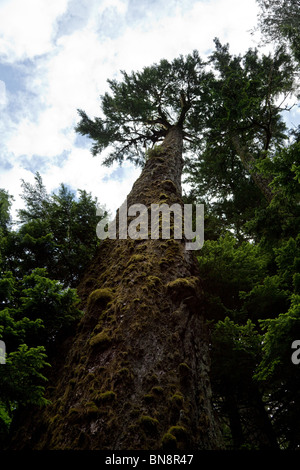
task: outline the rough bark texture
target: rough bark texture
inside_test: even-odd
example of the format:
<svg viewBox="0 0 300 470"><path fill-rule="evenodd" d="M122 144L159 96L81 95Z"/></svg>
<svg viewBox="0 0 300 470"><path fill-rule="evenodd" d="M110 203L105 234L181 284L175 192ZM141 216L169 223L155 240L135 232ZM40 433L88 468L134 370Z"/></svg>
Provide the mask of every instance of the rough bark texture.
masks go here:
<svg viewBox="0 0 300 470"><path fill-rule="evenodd" d="M272 189L270 185L272 181L272 178L267 178L263 176L257 171L256 166L257 161L247 150L242 144L238 136L236 134L232 139L235 148L237 153L241 159L242 162L245 168L251 176L253 180L256 185L260 190L266 199L269 204L271 202L274 195Z"/></svg>
<svg viewBox="0 0 300 470"><path fill-rule="evenodd" d="M107 239L101 243L97 255L78 289L83 304L84 316L59 365L54 368L47 397L53 402L42 411L27 411L27 417L14 436L13 448L45 449L136 450L176 449L207 450L221 448L220 434L211 404L209 345L202 303L201 287L194 252L185 250L185 240L118 240ZM163 144L151 152L143 170L128 196L127 204L140 203L148 206L152 203L181 203L182 135L181 127L173 127L168 133Z"/></svg>

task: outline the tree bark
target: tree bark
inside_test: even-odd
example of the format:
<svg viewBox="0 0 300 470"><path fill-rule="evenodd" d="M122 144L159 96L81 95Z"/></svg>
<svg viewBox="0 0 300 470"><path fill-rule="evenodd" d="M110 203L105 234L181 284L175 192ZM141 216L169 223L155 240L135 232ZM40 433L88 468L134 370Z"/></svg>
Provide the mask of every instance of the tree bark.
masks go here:
<svg viewBox="0 0 300 470"><path fill-rule="evenodd" d="M139 450L174 449L206 450L222 448L219 428L211 403L209 343L202 303L201 285L194 252L185 249L185 240L154 240L108 239L100 243L98 252L78 288L84 314L75 336L65 346L64 357L58 358L51 375L47 396L52 402L43 410L27 411L27 417L17 423L18 431L14 435L11 448L24 449L80 449ZM182 128L174 125L168 132L163 144L151 153L140 176L133 186L127 200L128 207L136 203L149 207L152 203L182 204L181 192L182 152Z"/></svg>
<svg viewBox="0 0 300 470"><path fill-rule="evenodd" d="M240 409L241 407L240 414L242 419L245 424L245 433L247 437L247 443L251 445L253 449L264 450L279 450L279 446L269 417L264 405L262 397L256 387L249 387L245 394L246 400L241 404Z"/></svg>
<svg viewBox="0 0 300 470"><path fill-rule="evenodd" d="M238 156L239 156L245 168L253 179L253 180L256 185L260 190L266 199L269 204L272 200L274 195L271 187L270 186L272 179L267 178L258 173L257 169L255 168L256 160L248 151L242 144L239 137L236 135L232 137L232 141Z"/></svg>
<svg viewBox="0 0 300 470"><path fill-rule="evenodd" d="M232 444L233 450L240 450L243 443L244 443L244 439L242 426L237 402L235 395L233 391L225 397L225 405L227 414L229 419L230 427L232 438Z"/></svg>

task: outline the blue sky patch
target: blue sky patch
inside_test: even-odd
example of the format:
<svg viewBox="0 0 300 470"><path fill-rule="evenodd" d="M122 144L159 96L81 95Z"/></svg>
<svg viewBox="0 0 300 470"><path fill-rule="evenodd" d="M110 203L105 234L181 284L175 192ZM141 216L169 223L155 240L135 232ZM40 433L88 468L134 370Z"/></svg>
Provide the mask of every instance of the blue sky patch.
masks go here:
<svg viewBox="0 0 300 470"><path fill-rule="evenodd" d="M125 178L127 170L123 167L118 167L109 174L111 175L103 177L102 180L103 182L107 182L111 180L117 181L121 181Z"/></svg>

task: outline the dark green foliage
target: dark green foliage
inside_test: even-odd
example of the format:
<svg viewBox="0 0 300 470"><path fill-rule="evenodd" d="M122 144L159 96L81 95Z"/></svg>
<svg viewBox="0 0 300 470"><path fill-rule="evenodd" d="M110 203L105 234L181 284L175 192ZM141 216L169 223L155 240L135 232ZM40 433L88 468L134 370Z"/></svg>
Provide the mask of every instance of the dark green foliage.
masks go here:
<svg viewBox="0 0 300 470"><path fill-rule="evenodd" d="M145 157L145 148L158 142L164 138L168 129L173 125L184 125L186 143L190 141L190 133L194 132L203 120L205 111L205 105L200 103L204 95L208 73L204 71L204 64L197 51L185 57L181 56L170 62L164 59L150 67L146 67L140 72L127 73L122 71L123 80L119 82L115 80L108 80L112 94L106 93L101 99L103 118L97 117L92 121L83 110L78 110L81 119L76 128L77 132L90 137L94 143L91 152L96 155L109 145L113 145L114 149L103 163L109 165L115 160L121 162L126 158L138 164L143 164Z"/></svg>
<svg viewBox="0 0 300 470"><path fill-rule="evenodd" d="M10 424L13 416L19 407L23 407L27 405L34 405L43 406L48 403L44 396L46 381L44 374L45 368L51 365L47 362L47 357L44 346L29 347L25 344L21 344L16 350L7 355L6 362L0 369L0 441L1 445L5 442Z"/></svg>
<svg viewBox="0 0 300 470"><path fill-rule="evenodd" d="M264 56L250 49L243 57L234 57L229 52L229 48L216 41L216 49L211 56L211 65L218 73L211 76L206 97L207 108L206 133L193 158L186 162L186 180L191 186L190 193L185 198L185 202L205 203L205 244L198 254L199 265L204 294L204 305L211 332L212 344L212 380L215 403L224 424L224 434L229 448L240 449L286 448L295 450L299 444L299 425L294 416L299 415L299 373L296 365L292 363L292 343L299 338L299 292L300 286L299 221L300 183L299 172L299 132L290 133L283 122L283 109L290 110L284 103L285 98L294 91L295 70L292 59L283 48L277 50L274 55Z"/></svg>
<svg viewBox="0 0 300 470"><path fill-rule="evenodd" d="M42 372L45 367L51 365L46 362L45 348L41 346L30 348L25 344L21 344L16 351L11 352L7 357L5 367L1 367L1 402L9 406L9 415L16 406L23 406L29 404L45 405L48 401L43 397L44 391L45 378Z"/></svg>
<svg viewBox="0 0 300 470"><path fill-rule="evenodd" d="M213 400L223 425L224 435L228 449L298 449L300 440L299 413L299 367L292 362L292 342L300 338L300 264L299 205L300 201L299 130L291 140L281 112L290 110L284 101L294 90L295 66L292 58L282 46L269 56L250 49L242 56L232 56L228 47L215 40L215 49L205 64L197 52L145 68L140 72L122 73L122 81L109 80L110 91L100 98L103 116L90 119L84 111L79 111L81 119L75 130L93 140L92 154L96 155L111 145L113 149L103 164L127 159L143 165L146 159L164 159L159 144L173 125L183 129L186 177L191 189L184 202L205 203L205 244L197 254L203 293L201 303L210 329L211 345ZM1 252L0 307L0 336L8 346L7 365L1 366L0 435L7 429L14 409L29 403L43 404L44 369L57 341L74 326L79 316L76 292L69 286L75 286L97 247L95 229L97 222L95 201L82 190L78 200L63 184L57 194L48 195L38 173L34 186L23 183L26 208L20 212L21 225L17 232L11 231L9 214L10 196L4 191L0 192L0 248ZM264 11L261 21L270 37L286 37L297 59L299 1L258 0ZM113 297L113 291L95 285L87 303L87 313L92 316L98 311L99 323L86 343L96 356L110 348L113 340L110 325L102 323ZM165 287L168 295L182 304L194 294L197 277L178 277L164 285L161 278L149 271L142 289L155 294ZM169 428L162 439L164 448L174 449L188 438L185 427L178 424ZM99 407L118 403L119 395L109 388L96 392L95 403L89 402L89 412L97 414ZM138 424L146 436L154 436L161 425L151 414L138 412ZM176 370L185 388L191 382L193 368L181 361ZM165 390L157 385L143 397L148 404L161 399ZM182 396L172 389L171 401L177 414L184 405ZM164 268L173 262L176 253L169 243L169 253L157 263ZM140 253L125 266L124 272L133 273L136 264L145 260ZM119 368L118 386L129 374L129 368ZM131 302L145 308L141 293ZM141 332L140 317L136 315L136 330ZM165 201L165 192L161 191L160 199ZM79 414L75 406L70 412Z"/></svg>
<svg viewBox="0 0 300 470"><path fill-rule="evenodd" d="M75 195L62 184L57 193L47 194L40 176L37 172L35 179L35 186L23 181L23 198L27 207L19 211L20 227L18 231L8 233L6 238L2 241L5 252L2 268L13 272L17 275L29 272L37 267L45 268L50 278L59 280L66 286L77 286L80 278L95 252L98 242L95 228L100 219L96 214L97 201L85 191L79 190L79 198L75 200Z"/></svg>
<svg viewBox="0 0 300 470"><path fill-rule="evenodd" d="M269 178L274 195L268 205L264 200L250 208L245 205L239 217L236 211L233 217L218 217L218 207L228 207L225 198L208 205L206 241L198 257L201 277L203 282L207 315L211 325L212 343L212 377L216 406L224 420L224 436L228 436L228 448L275 448L298 449L300 426L295 416L299 416L299 377L298 366L292 363L292 342L300 338L299 284L300 274L299 201L299 144L296 140L288 145L266 155L258 161L257 166L260 173ZM239 184L232 186L231 200L235 211L243 194L238 191ZM193 191L202 193L203 181L195 177ZM221 235L216 237L215 226L221 227ZM211 189L207 186L208 195ZM258 439L258 428L261 435Z"/></svg>
<svg viewBox="0 0 300 470"><path fill-rule="evenodd" d="M300 429L298 416L300 412L299 399L300 378L299 369L299 365L292 362L292 355L294 351L292 344L294 340L299 340L300 336L300 295L293 294L291 297L290 308L285 312L272 319L266 319L260 323L264 331L264 343L262 349L263 354L261 363L256 371L255 378L258 382L263 384L269 397L270 414L274 416L272 422L282 449L298 450L299 446Z"/></svg>
<svg viewBox="0 0 300 470"><path fill-rule="evenodd" d="M290 418L289 399L296 401L297 388L292 386L291 374L297 373L285 348L296 339L297 329L291 330L297 323L300 284L298 239L299 225L299 141L297 132L293 144L283 118L283 111L288 112L287 98L294 92L296 68L293 59L283 46L268 56L250 48L243 56L233 56L228 46L215 39L215 49L205 65L196 53L170 62L164 61L144 69L141 73L123 74L122 82L110 81L111 93L102 97L103 118L89 119L84 111L80 111L81 120L76 131L93 139L93 155L99 153L111 143L115 148L104 163L131 158L138 163L143 163L142 147L157 143L166 133L171 125L182 125L185 139L185 172L191 191L185 197L185 203L205 203L205 243L198 255L200 273L204 295L204 308L211 328L212 348L212 377L216 407L224 421L224 435L228 437L228 447L237 449L246 448L258 449L282 447L295 448L295 441L291 434L299 435L295 421ZM146 153L147 157L159 157L158 146ZM182 287L174 283L172 295L179 295ZM285 320L286 325L282 337L277 333ZM290 388L290 394L285 394L286 383ZM275 336L280 344L275 347ZM293 320L289 319L292 308Z"/></svg>
<svg viewBox="0 0 300 470"><path fill-rule="evenodd" d="M257 207L263 209L272 198L272 172L264 172L260 162L266 158L273 158L279 146L283 148L288 137L282 115L285 99L293 88L294 70L290 57L282 50L273 55L262 56L255 50L249 50L243 57L230 55L229 46L224 46L216 39L216 49L209 60L216 73L210 78L205 97L207 109L205 121L205 131L193 157L186 161L186 180L192 187L193 199L205 203L207 214L235 232L238 237L243 236L244 224L253 217Z"/></svg>
<svg viewBox="0 0 300 470"><path fill-rule="evenodd" d="M244 57L231 56L228 46L224 46L216 39L216 48L207 63L203 62L196 51L185 57L181 56L171 62L164 60L150 67L146 67L140 72L127 73L123 71L123 81L109 80L111 94L106 93L101 99L103 116L91 120L83 110L79 110L81 119L76 128L78 132L91 138L93 142L92 152L95 156L111 144L114 149L103 163L109 165L115 160L121 162L127 158L139 164L144 164L145 148L160 141L172 125L181 125L184 129L185 149L201 155L200 161L219 166L224 175L225 168L233 174L224 176L221 187L227 192L241 179L243 186L247 186L247 176L254 173L252 166L257 157L283 139L284 125L280 115L282 106L277 104L278 97L289 93L293 82L293 66L289 57L283 50L273 55L259 57L258 51L249 50ZM218 178L218 173L213 166L210 172L210 191L215 185L220 187L219 179L214 182L211 178ZM249 153L245 155L244 146Z"/></svg>
<svg viewBox="0 0 300 470"><path fill-rule="evenodd" d="M268 257L259 246L253 245L247 242L239 243L232 235L227 234L214 241L207 240L198 255L200 274L206 294L208 312L207 312L208 318L216 320L222 318L230 312L232 317L239 315L238 311L241 307L243 302L240 295L241 292L245 293L249 292L258 284L262 281L267 271Z"/></svg>
<svg viewBox="0 0 300 470"><path fill-rule="evenodd" d="M281 45L284 41L289 46L297 61L300 61L299 42L300 44L300 4L299 0L257 0L260 10L258 20L258 26L262 33L265 41L274 42Z"/></svg>
<svg viewBox="0 0 300 470"><path fill-rule="evenodd" d="M292 343L300 338L300 299L299 295L300 263L299 209L298 205L299 183L296 175L297 159L291 158L297 146L293 144L279 153L274 159L261 161L264 168L273 169L273 187L278 189L271 203L264 209L259 206L245 228L250 227L257 241L241 241L231 234L226 233L215 240L207 240L198 256L201 277L203 284L207 315L210 322L212 338L212 377L216 406L224 417L224 436L230 428L229 448L260 448L278 446L289 449L296 449L299 441L299 424L295 416L299 416L299 377L298 366L292 363ZM258 422L260 431L265 435L257 438ZM263 409L268 409L268 418L265 414Z"/></svg>
<svg viewBox="0 0 300 470"><path fill-rule="evenodd" d="M64 338L72 333L82 314L78 307L79 299L74 288L94 253L97 246L96 225L99 219L96 215L96 201L84 191L79 191L79 199L75 200L75 195L62 184L57 194L47 194L40 175L36 174L34 186L23 182L23 197L26 207L19 212L20 221L18 230L12 230L10 214L11 197L4 191L0 191L0 338L6 344L6 363L0 366L0 437L4 440L7 434L12 417L19 408L28 404L42 405L46 403L44 395L47 370L58 346Z"/></svg>
<svg viewBox="0 0 300 470"><path fill-rule="evenodd" d="M270 447L276 433L278 445L284 448L296 449L295 436L299 436L299 428L298 421L293 419L294 415L299 413L297 406L299 395L299 373L297 367L291 361L293 341L299 339L300 314L299 279L299 236L282 242L280 248L274 249L272 260L269 249L265 251L265 243L253 245L248 242L240 244L231 236L227 235L216 241L206 241L199 257L199 264L204 289L205 305L210 324L212 339L212 380L216 406L229 422L230 434L229 447L240 447L246 445L252 448L262 445L263 439L258 442L254 437L256 423L243 413L243 408L258 410L267 407L273 428L271 433L267 424L262 427L268 437ZM257 397L254 404L252 396Z"/></svg>
<svg viewBox="0 0 300 470"><path fill-rule="evenodd" d="M13 277L12 272L5 273L0 281L1 296L0 315L0 338L6 343L6 363L0 367L0 406L3 413L3 418L2 428L9 424L14 412L20 407L30 403L40 405L45 404L44 393L45 376L44 375L45 367L50 365L47 360L54 354L55 348L64 337L71 332L76 323L81 316L81 311L77 308L78 298L75 289L65 289L60 282L48 279L46 271L37 267L32 273L20 280Z"/></svg>
<svg viewBox="0 0 300 470"><path fill-rule="evenodd" d="M2 233L6 233L10 227L11 220L10 213L10 209L12 201L13 198L6 191L2 189L0 189L0 229Z"/></svg>
<svg viewBox="0 0 300 470"><path fill-rule="evenodd" d="M299 171L300 153L300 145L297 141L281 149L273 156L267 156L260 161L257 165L260 172L268 177L272 177L271 187L272 187L274 196L270 205L266 207L258 207L255 211L255 216L245 224L245 229L255 237L259 236L267 242L272 240L272 244L280 244L282 240L291 237L295 237L299 234L300 212L300 208L299 204L300 200L300 175Z"/></svg>

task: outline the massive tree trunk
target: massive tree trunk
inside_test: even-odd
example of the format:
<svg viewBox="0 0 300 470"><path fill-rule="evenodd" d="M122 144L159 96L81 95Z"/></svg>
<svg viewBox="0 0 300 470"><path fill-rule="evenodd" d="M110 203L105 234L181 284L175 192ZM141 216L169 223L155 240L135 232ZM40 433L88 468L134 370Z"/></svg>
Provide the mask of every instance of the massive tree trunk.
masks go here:
<svg viewBox="0 0 300 470"><path fill-rule="evenodd" d="M60 363L54 367L47 394L52 404L37 413L30 412L15 436L11 447L37 449L108 449L112 450L171 449L209 450L221 448L220 436L211 402L209 343L202 304L201 286L194 252L186 249L185 240L152 239L106 239L101 243L97 254L78 289L84 314L77 331ZM143 170L127 198L127 207L137 203L150 207L152 203L181 204L182 130L178 125L169 130L162 145L151 152Z"/></svg>

